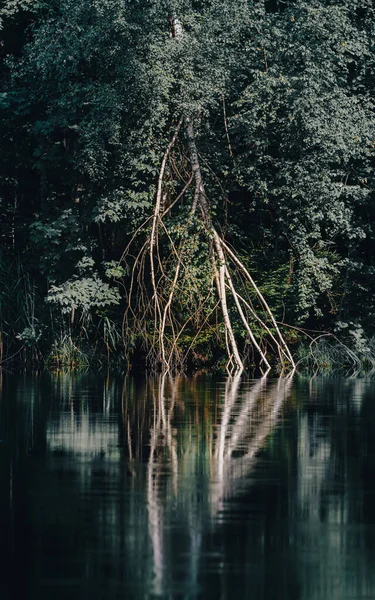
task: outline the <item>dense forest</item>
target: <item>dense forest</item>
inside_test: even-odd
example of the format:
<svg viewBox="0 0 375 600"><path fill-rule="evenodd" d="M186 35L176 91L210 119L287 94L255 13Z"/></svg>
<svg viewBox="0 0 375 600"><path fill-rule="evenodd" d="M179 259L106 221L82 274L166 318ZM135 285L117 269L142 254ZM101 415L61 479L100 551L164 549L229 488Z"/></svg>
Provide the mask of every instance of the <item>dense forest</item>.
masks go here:
<svg viewBox="0 0 375 600"><path fill-rule="evenodd" d="M139 365L164 371L207 367L237 371L251 367L287 369L297 365L328 367L347 364L358 367L375 365L375 197L374 193L375 125L374 100L375 62L375 8L370 0L38 0L5 0L0 11L0 119L1 141L0 186L0 360L4 365L16 361L60 367L108 364Z"/></svg>

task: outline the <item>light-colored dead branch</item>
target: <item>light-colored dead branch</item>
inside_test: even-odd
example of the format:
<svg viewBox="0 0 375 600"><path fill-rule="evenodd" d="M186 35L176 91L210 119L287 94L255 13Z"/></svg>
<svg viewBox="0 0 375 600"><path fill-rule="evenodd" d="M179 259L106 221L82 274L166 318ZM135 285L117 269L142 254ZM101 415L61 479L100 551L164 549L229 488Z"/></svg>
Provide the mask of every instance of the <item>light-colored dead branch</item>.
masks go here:
<svg viewBox="0 0 375 600"><path fill-rule="evenodd" d="M227 370L230 375L238 375L244 370L244 360L234 332L232 310L237 313L253 349L260 355L260 367L270 371L270 364L262 338L258 340L252 325L255 320L267 334L279 353L282 366L295 366L291 353L283 337L270 307L244 264L224 240L212 223L209 199L206 194L192 117L181 118L164 153L160 167L153 215L140 226L132 237L123 254L122 261L130 260L130 246L144 229L149 232L146 240L137 254L133 257L127 301L123 324L124 336L131 326L129 316L133 324L133 335L142 335L148 348L148 359L154 366L160 365L164 373L183 367L202 328L208 325L211 315L220 305L227 352ZM189 271L187 244L190 229L194 225L197 209L201 213L209 247L213 280L216 284L217 300L213 309L207 313L205 303L212 295L212 286L208 291L206 300L196 302L194 298L200 295L200 286ZM185 194L193 182L195 188L189 214L182 237L177 243L165 218ZM183 123L186 135L191 174L176 198L165 208L167 197L166 186L176 175L186 171L186 157L180 145L174 150ZM196 325L199 329L183 356L179 345L179 340L188 323ZM265 318L255 308L251 300L247 302L240 292L248 287L249 282ZM191 312L184 315L184 319L176 318L175 306L184 307L184 312L189 305ZM230 152L231 148L226 119L225 104L223 100L224 117ZM151 333L146 330L152 316L153 322ZM178 152L182 161L181 167L175 162ZM163 238L163 244L159 249L159 231ZM149 278L145 271L149 264ZM200 316L195 315L194 306ZM170 254L164 252L168 247ZM147 280L152 288L150 292ZM219 331L218 324L214 328Z"/></svg>

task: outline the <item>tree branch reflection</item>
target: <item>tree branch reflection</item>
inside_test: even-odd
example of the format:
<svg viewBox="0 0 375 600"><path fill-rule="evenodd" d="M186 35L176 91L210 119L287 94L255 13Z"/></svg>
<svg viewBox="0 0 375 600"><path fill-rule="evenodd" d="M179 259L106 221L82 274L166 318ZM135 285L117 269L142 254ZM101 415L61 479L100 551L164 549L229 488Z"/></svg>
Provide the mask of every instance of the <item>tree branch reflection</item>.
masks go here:
<svg viewBox="0 0 375 600"><path fill-rule="evenodd" d="M215 459L212 463L210 489L210 502L211 512L213 516L223 509L223 502L226 497L235 495L238 490L238 484L248 477L255 464L257 453L261 450L269 436L275 428L284 400L288 396L292 382L292 378L280 379L269 387L265 376L254 385L252 389L239 398L237 397L239 383L236 379L228 380L225 388L223 417L219 429L217 445L219 450L215 455Z"/></svg>
<svg viewBox="0 0 375 600"><path fill-rule="evenodd" d="M109 379L63 374L55 377L44 376L43 381L4 378L3 400L0 404L0 464L1 486L0 501L10 548L24 541L24 513L34 525L32 546L36 563L44 564L58 546L62 564L74 580L77 570L70 557L80 555L86 597L101 580L111 598L118 595L118 585L130 595L136 590L140 597L210 597L219 597L218 588L232 590L233 581L241 581L256 595L272 587L270 571L278 582L287 564L289 580L300 582L303 597L327 597L326 580L335 581L335 597L370 597L375 585L373 566L372 497L375 410L373 380L305 378L249 381L234 377L221 382L209 377L185 378ZM27 512L19 512L26 497ZM32 475L24 482L25 467ZM282 597L289 598L290 589L285 589ZM312 550L308 556L301 549L308 547ZM232 572L241 563L242 573ZM284 562L274 560L279 555L285 558ZM286 426L281 428L285 412Z"/></svg>
<svg viewBox="0 0 375 600"><path fill-rule="evenodd" d="M209 517L215 521L225 503L225 499L235 496L240 490L242 481L247 479L256 462L256 456L276 426L284 400L288 396L292 382L292 378L282 379L270 384L265 377L241 391L241 376L227 379L221 396L209 406L208 418L202 421L199 395L192 397L185 408L185 420L177 419L178 428L173 428L173 422L176 417L175 410L183 391L184 378L171 379L165 376L154 382L152 387L153 415L150 431L150 451L147 470L147 502L150 538L153 552L154 594L163 595L163 583L166 579L165 566L168 562L166 556L169 550L166 538L168 529L166 524L174 510L187 521L190 534L189 552L190 562L190 585L197 585L197 577L203 526ZM182 474L179 479L179 468Z"/></svg>

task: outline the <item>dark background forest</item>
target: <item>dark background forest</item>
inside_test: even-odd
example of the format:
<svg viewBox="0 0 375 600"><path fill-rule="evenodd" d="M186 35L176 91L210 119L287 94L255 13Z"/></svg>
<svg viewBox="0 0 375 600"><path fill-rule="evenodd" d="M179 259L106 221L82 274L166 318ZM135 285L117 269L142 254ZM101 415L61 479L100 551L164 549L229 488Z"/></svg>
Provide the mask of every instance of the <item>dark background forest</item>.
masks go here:
<svg viewBox="0 0 375 600"><path fill-rule="evenodd" d="M167 369L258 365L318 364L322 369L345 364L370 366L375 362L374 203L375 116L374 111L375 54L375 10L372 0L137 0L5 0L0 11L0 151L0 361L7 365L16 360L59 367L114 363Z"/></svg>

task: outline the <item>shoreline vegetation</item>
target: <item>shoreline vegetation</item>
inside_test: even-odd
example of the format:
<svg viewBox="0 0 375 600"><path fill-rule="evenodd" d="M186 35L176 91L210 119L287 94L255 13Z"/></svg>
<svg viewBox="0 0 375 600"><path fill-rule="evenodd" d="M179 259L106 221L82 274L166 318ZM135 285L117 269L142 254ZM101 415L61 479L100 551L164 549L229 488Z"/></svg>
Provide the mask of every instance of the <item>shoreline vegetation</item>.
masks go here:
<svg viewBox="0 0 375 600"><path fill-rule="evenodd" d="M2 140L0 174L0 367L31 366L60 370L114 367L173 374L193 371L279 373L296 371L371 373L375 366L375 109L373 91L375 72L375 9L371 0L252 0L167 0L129 3L122 0L56 0L52 1L6 0L0 9L0 134Z"/></svg>

